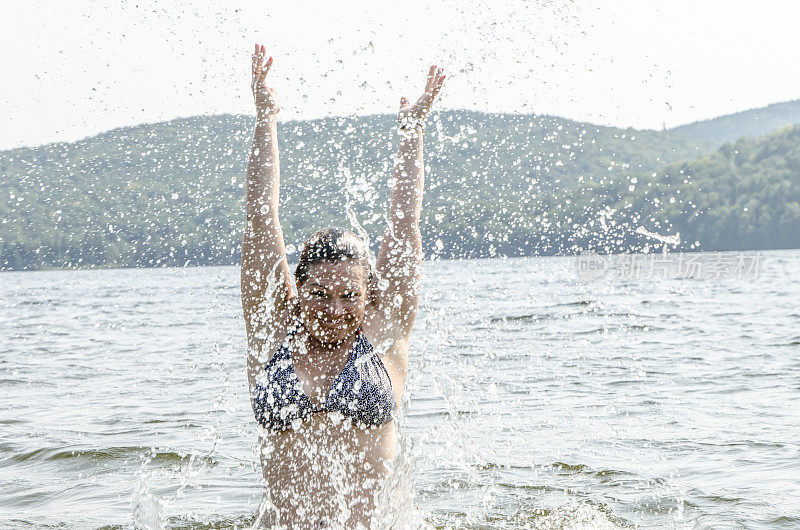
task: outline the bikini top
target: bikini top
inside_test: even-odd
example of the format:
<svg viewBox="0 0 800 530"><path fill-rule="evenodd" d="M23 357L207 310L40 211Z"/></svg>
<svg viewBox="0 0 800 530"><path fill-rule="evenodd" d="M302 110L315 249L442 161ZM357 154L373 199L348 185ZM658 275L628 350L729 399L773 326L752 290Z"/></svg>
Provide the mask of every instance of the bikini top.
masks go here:
<svg viewBox="0 0 800 530"><path fill-rule="evenodd" d="M322 407L316 407L304 392L300 382L295 373L287 340L275 353L265 366L265 372L260 378L264 384L256 382L252 404L256 419L263 427L273 431L298 428L304 419L317 412L338 412L363 426L377 426L389 422L396 407L396 400L389 375L382 361L359 327L356 333L356 340L350 352L349 358L341 373L334 379ZM288 335L295 334L296 328Z"/></svg>

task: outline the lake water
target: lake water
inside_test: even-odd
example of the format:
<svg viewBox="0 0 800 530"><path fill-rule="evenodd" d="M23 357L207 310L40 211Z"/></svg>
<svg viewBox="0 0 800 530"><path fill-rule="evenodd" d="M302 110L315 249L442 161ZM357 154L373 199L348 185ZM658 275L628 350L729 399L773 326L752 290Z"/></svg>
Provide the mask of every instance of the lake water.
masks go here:
<svg viewBox="0 0 800 530"><path fill-rule="evenodd" d="M419 520L438 528L799 528L800 519L800 250L761 252L758 273L743 277L628 276L610 273L591 282L581 280L576 257L560 257L426 262L423 299L412 341L400 468ZM245 340L236 267L0 273L0 528L246 527L262 495L255 448L256 426L248 399L245 372Z"/></svg>

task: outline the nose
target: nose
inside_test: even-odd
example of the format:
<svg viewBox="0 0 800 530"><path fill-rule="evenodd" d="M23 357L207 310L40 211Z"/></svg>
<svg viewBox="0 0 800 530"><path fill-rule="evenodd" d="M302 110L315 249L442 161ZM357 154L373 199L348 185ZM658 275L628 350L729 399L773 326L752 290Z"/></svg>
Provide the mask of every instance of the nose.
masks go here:
<svg viewBox="0 0 800 530"><path fill-rule="evenodd" d="M330 314L335 317L340 317L346 314L347 310L342 302L338 300L331 302L330 310Z"/></svg>

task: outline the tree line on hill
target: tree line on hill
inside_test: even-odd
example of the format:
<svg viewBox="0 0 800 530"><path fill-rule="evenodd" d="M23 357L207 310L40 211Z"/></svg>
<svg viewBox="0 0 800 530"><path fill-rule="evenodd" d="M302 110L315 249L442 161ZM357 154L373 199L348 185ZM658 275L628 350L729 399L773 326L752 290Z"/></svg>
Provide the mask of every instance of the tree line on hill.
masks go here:
<svg viewBox="0 0 800 530"><path fill-rule="evenodd" d="M426 188L421 227L425 255L439 258L565 254L591 249L599 252L646 251L663 246L663 241L645 234L680 235L681 243L671 249L733 250L800 247L800 127L789 126L762 137L749 137L721 145L709 136L712 127L657 132L598 126L550 116L511 115L450 111L434 115L425 133ZM118 129L82 141L0 151L0 270L91 267L135 267L238 264L244 221L245 168L254 118L228 115L199 117ZM316 229L330 225L351 227L354 218L376 246L386 226L385 217L396 139L393 116L368 116L279 123L282 185L280 215L291 261L302 241ZM727 135L733 126L729 118L722 127Z"/></svg>

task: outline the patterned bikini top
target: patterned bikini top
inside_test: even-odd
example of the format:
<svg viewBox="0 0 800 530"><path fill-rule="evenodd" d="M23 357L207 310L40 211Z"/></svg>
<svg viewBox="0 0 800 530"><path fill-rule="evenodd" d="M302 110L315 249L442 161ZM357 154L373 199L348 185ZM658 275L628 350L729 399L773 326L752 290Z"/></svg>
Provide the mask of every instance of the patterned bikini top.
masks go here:
<svg viewBox="0 0 800 530"><path fill-rule="evenodd" d="M377 426L389 422L396 407L396 400L389 375L382 361L359 327L346 365L331 386L322 407L316 407L304 392L294 369L290 351L286 343L279 348L265 366L265 373L260 378L266 384L256 383L252 404L256 419L263 427L273 431L298 428L305 419L316 412L338 412L363 426Z"/></svg>

